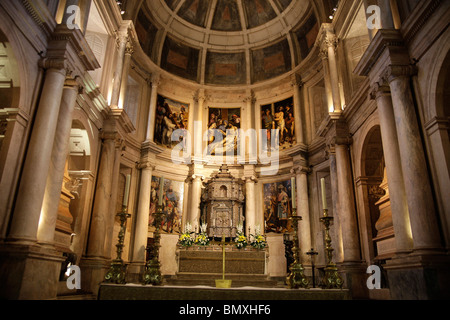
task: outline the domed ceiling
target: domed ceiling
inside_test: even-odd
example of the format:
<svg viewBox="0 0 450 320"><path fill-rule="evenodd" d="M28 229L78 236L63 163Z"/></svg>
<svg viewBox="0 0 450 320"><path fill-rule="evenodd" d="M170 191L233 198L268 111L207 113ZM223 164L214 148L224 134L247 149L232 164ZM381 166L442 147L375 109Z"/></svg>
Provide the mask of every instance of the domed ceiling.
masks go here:
<svg viewBox="0 0 450 320"><path fill-rule="evenodd" d="M144 0L135 24L140 43L143 50L153 62L169 73L200 84L226 86L253 84L268 80L289 72L307 56L313 47L319 29L319 25L308 0Z"/></svg>

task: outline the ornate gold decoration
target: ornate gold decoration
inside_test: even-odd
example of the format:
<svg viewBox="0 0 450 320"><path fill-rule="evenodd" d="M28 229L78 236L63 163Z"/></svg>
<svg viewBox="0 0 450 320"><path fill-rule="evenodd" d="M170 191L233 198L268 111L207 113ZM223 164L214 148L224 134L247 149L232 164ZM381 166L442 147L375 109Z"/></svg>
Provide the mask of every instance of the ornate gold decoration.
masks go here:
<svg viewBox="0 0 450 320"><path fill-rule="evenodd" d="M292 222L294 228L293 245L292 251L293 251L294 262L289 266L290 274L286 277L286 282L289 288L292 289L304 288L308 288L309 282L304 273L304 268L300 260L300 249L298 235L298 223L302 220L302 216L297 216L297 210L293 208L293 216L289 218Z"/></svg>
<svg viewBox="0 0 450 320"><path fill-rule="evenodd" d="M324 224L325 230L325 248L327 260L327 264L325 268L325 276L323 277L321 286L326 289L342 289L343 284L343 280L339 274L336 264L332 260L332 254L334 250L331 244L332 241L329 232L331 223L335 218L328 216L328 210L324 208L324 216L319 220Z"/></svg>
<svg viewBox="0 0 450 320"><path fill-rule="evenodd" d="M116 245L117 249L117 258L112 261L110 269L105 276L105 283L126 284L126 267L122 259L122 254L124 245L124 241L126 230L126 225L127 219L131 217L131 215L127 213L127 206L122 206L122 211L116 215L120 218L120 225L121 227L118 236L118 244Z"/></svg>

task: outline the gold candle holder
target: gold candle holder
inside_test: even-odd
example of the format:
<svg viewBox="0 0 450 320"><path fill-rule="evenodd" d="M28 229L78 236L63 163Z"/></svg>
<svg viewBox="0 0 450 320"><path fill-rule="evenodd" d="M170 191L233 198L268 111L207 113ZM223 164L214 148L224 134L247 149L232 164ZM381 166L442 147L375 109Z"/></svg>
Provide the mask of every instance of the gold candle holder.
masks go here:
<svg viewBox="0 0 450 320"><path fill-rule="evenodd" d="M131 217L131 215L127 213L127 206L123 204L121 212L117 214L120 220L120 226L121 224L120 230L118 236L118 242L116 246L117 248L117 258L112 261L110 270L106 273L105 278L105 283L126 284L126 267L122 259L122 254L124 245L124 241L126 230L126 225L127 219Z"/></svg>
<svg viewBox="0 0 450 320"><path fill-rule="evenodd" d="M293 216L289 218L293 223L294 227L293 246L292 250L293 252L294 261L289 268L290 272L286 279L286 283L290 289L308 288L309 282L307 278L304 274L304 268L302 265L300 257L300 249L298 235L298 224L302 219L302 217L296 215L297 211L294 207L293 212Z"/></svg>
<svg viewBox="0 0 450 320"><path fill-rule="evenodd" d="M156 228L154 234L154 244L152 252L153 258L147 263L145 271L143 277L143 283L146 285L150 284L155 285L162 285L162 277L160 269L159 253L160 243L160 231L161 223L163 216L163 209L162 205L158 205L155 214L155 226Z"/></svg>
<svg viewBox="0 0 450 320"><path fill-rule="evenodd" d="M319 220L324 224L325 230L325 249L327 260L327 264L325 268L325 275L322 281L321 286L326 289L342 289L343 285L343 280L339 274L336 264L332 260L332 254L334 250L331 244L332 241L329 232L331 224L335 218L328 216L328 210L324 208L324 216Z"/></svg>

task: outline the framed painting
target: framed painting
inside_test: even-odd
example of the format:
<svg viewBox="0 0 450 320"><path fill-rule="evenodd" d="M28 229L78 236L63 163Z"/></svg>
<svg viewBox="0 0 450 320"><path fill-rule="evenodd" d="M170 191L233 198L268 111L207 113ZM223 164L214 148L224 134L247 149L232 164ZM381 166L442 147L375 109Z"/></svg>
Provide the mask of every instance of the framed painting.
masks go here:
<svg viewBox="0 0 450 320"><path fill-rule="evenodd" d="M265 232L268 233L272 232L275 233L280 233L293 232L293 228L289 219L292 215L292 203L291 190L292 188L290 179L286 181L263 184L263 199L265 226Z"/></svg>
<svg viewBox="0 0 450 320"><path fill-rule="evenodd" d="M239 149L240 139L239 130L241 127L241 108L209 108L207 130L208 128L208 155L218 156L234 154L235 156L239 155Z"/></svg>
<svg viewBox="0 0 450 320"><path fill-rule="evenodd" d="M172 100L159 95L158 94L155 119L154 142L165 147L171 149L176 145L180 143L179 141L172 141L172 134L175 130L180 129L188 130L189 108L189 104L184 103Z"/></svg>
<svg viewBox="0 0 450 320"><path fill-rule="evenodd" d="M164 179L163 193L162 198L163 218L160 227L160 232L170 234L181 234L181 221L183 213L184 191L184 182L181 182ZM155 217L154 217L160 198L161 182L161 178L153 176L151 182L151 197L150 206L149 229L150 233L155 231Z"/></svg>
<svg viewBox="0 0 450 320"><path fill-rule="evenodd" d="M271 143L272 139L277 139L277 143L274 145L279 145L280 149L285 149L291 147L296 144L295 123L294 116L293 99L292 97L285 100L275 103L261 106L261 111L262 129L266 130L267 140L269 146ZM271 130L279 130L279 133L278 137L272 137Z"/></svg>

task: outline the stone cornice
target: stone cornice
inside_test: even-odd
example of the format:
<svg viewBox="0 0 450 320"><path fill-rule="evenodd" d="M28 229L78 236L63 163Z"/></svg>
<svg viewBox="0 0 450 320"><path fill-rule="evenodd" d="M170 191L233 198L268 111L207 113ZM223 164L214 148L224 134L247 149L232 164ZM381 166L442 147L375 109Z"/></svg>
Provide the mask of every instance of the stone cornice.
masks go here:
<svg viewBox="0 0 450 320"><path fill-rule="evenodd" d="M397 30L381 29L376 34L354 71L354 73L360 76L368 76L380 59L385 50L395 50L402 53L404 57L407 53L401 33ZM405 62L409 63L409 59ZM391 61L387 61L388 65Z"/></svg>

